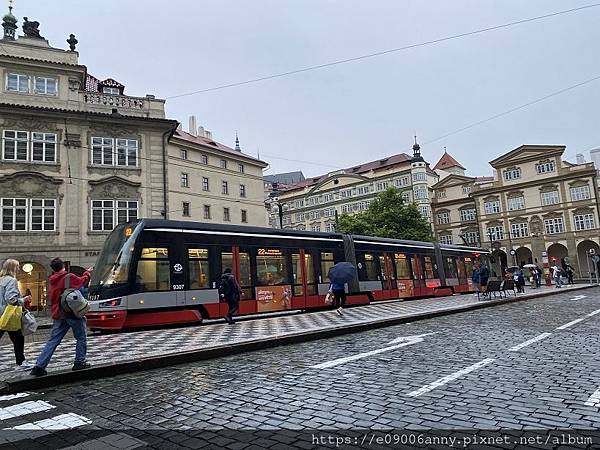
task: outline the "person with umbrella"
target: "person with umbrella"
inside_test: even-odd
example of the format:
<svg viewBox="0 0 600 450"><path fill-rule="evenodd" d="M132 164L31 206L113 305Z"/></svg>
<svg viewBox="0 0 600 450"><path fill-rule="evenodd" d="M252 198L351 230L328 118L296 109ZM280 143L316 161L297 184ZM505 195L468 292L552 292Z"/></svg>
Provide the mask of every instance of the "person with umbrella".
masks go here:
<svg viewBox="0 0 600 450"><path fill-rule="evenodd" d="M356 268L350 263L346 262L341 262L332 267L329 271L328 276L330 283L330 291L334 297L334 305L337 309L336 310L339 315L343 315L343 307L345 306L346 300L345 284L351 281L357 274Z"/></svg>

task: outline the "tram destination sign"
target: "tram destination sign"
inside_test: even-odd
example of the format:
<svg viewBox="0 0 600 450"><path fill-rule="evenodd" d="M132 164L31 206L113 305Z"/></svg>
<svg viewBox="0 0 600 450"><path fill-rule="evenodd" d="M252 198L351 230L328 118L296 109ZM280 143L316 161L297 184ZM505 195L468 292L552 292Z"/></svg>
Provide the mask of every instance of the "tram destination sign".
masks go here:
<svg viewBox="0 0 600 450"><path fill-rule="evenodd" d="M280 256L283 254L282 253L281 249L275 249L259 248L258 251L258 256Z"/></svg>

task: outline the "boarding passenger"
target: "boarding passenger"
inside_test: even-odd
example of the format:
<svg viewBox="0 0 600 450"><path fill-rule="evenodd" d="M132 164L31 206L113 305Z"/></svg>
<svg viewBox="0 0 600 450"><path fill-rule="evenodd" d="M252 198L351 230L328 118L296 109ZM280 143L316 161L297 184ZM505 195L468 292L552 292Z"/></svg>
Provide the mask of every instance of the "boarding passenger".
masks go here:
<svg viewBox="0 0 600 450"><path fill-rule="evenodd" d="M230 268L226 268L221 278L219 289L220 298L224 299L228 305L228 312L225 317L225 320L231 325L235 324L233 317L238 312L241 295L241 289Z"/></svg>
<svg viewBox="0 0 600 450"><path fill-rule="evenodd" d="M476 294L478 297L480 293L480 270L479 265L475 265L473 271L471 279L472 279L474 290L475 288Z"/></svg>

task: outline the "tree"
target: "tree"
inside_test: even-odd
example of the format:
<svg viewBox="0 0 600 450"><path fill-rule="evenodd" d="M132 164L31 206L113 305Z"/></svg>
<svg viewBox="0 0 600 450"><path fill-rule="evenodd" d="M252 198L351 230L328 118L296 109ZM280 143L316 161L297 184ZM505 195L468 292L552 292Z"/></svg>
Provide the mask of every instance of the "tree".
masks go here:
<svg viewBox="0 0 600 450"><path fill-rule="evenodd" d="M407 204L402 197L401 191L395 188L390 188L378 195L370 205L367 211L351 215L343 214L339 219L336 227L336 231L349 234L355 234L407 240L429 241L433 240L430 223L421 215L414 203Z"/></svg>

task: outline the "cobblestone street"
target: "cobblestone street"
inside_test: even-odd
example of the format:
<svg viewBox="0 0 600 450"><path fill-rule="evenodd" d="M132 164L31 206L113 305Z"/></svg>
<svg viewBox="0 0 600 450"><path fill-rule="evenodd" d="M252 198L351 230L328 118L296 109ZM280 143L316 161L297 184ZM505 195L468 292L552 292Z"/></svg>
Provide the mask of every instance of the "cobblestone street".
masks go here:
<svg viewBox="0 0 600 450"><path fill-rule="evenodd" d="M360 333L89 382L75 384L0 398L0 421L3 428L21 427L45 420L56 420L55 429L61 429L66 421L81 432L52 434L41 430L34 444L60 448L90 442L109 448L165 448L215 446L230 448L316 448L315 436L351 436L358 430L384 431L467 430L476 434L500 430L518 439L526 430L573 429L598 429L600 425L599 356L600 290L596 288L574 292L563 291L548 297L466 312ZM35 448L23 433L10 437L7 446ZM260 429L271 434L260 438L249 433ZM516 439L495 448L517 448ZM573 445L569 448L598 447ZM536 448L563 448L541 445Z"/></svg>

